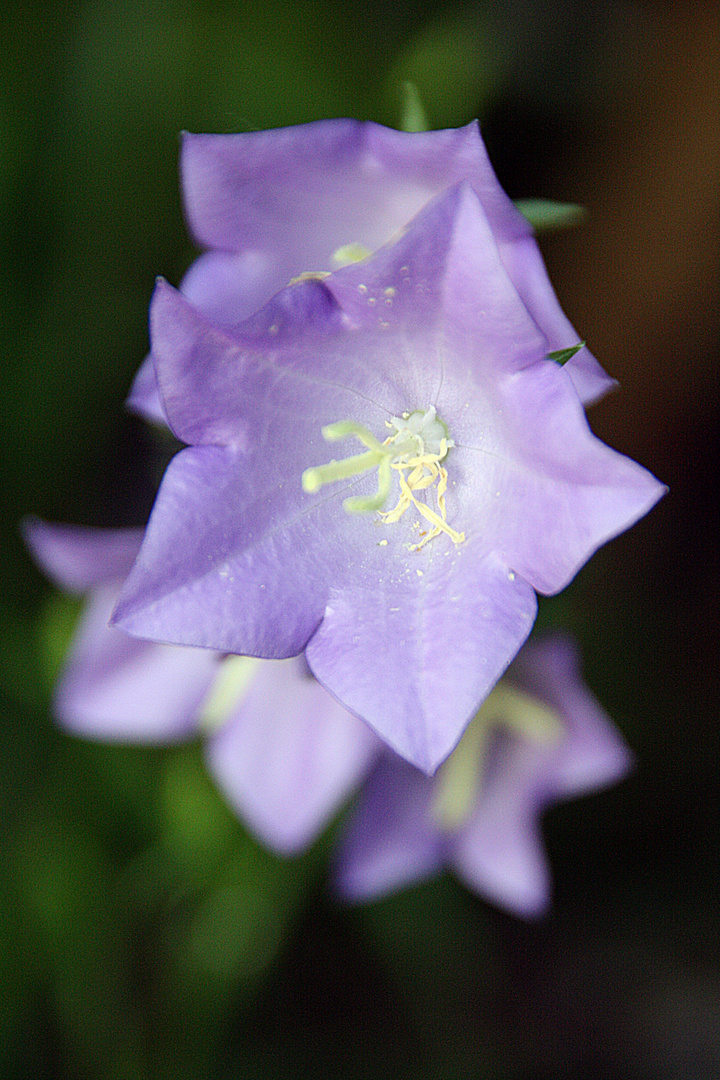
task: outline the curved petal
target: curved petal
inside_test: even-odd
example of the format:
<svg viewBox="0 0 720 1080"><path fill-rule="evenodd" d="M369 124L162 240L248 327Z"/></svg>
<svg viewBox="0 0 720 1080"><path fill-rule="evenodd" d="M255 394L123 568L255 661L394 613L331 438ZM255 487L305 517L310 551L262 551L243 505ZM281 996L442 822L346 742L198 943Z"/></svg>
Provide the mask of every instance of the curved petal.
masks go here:
<svg viewBox="0 0 720 1080"><path fill-rule="evenodd" d="M79 623L63 672L56 688L55 712L64 727L73 733L96 739L151 743L160 743L188 738L195 731L197 713L217 671L218 656L205 650L179 648L136 640L107 626L119 587L114 584L95 589Z"/></svg>
<svg viewBox="0 0 720 1080"><path fill-rule="evenodd" d="M529 741L499 736L484 776L480 795L471 818L449 844L449 860L458 876L471 888L512 913L526 917L535 917L546 911L550 898L550 874L539 831L538 810L535 795L538 765L542 764L544 751Z"/></svg>
<svg viewBox="0 0 720 1080"><path fill-rule="evenodd" d="M366 725L344 709L311 677L302 658L282 661L261 663L241 704L224 726L209 740L206 751L210 770L234 808L263 842L283 855L299 853L310 844L362 779L381 745Z"/></svg>
<svg viewBox="0 0 720 1080"><path fill-rule="evenodd" d="M306 656L315 676L357 714L362 716L393 749L423 770L431 774L454 747L472 716L528 635L535 617L536 605L533 589L490 556L481 562L462 546L411 574L421 573L409 598L407 581L380 583L376 589L338 590L332 593L320 627L308 644Z"/></svg>
<svg viewBox="0 0 720 1080"><path fill-rule="evenodd" d="M212 250L200 256L192 265L181 282L180 291L195 308L217 325L233 325L247 319L263 305L276 291L275 279L268 283L269 271L266 258L259 253L249 252L240 254ZM145 359L134 380L125 405L151 422L166 423L167 419L157 385L153 358L151 353Z"/></svg>
<svg viewBox="0 0 720 1080"><path fill-rule="evenodd" d="M622 778L631 766L631 756L617 729L581 680L577 648L564 636L556 635L527 644L507 672L507 679L558 711L565 727L561 738L547 742L508 735L500 736L485 770L479 797L471 817L452 840L449 857L459 876L470 886L514 913L531 918L546 910L550 894L549 870L543 848L539 822L544 808L560 800L596 790Z"/></svg>
<svg viewBox="0 0 720 1080"><path fill-rule="evenodd" d="M394 755L385 754L368 780L338 845L333 876L334 886L343 898L351 902L369 901L440 873L444 860L444 843L430 816L433 793L432 781Z"/></svg>
<svg viewBox="0 0 720 1080"><path fill-rule="evenodd" d="M197 444L174 458L161 488L140 555L124 588L115 619L134 635L278 659L307 649L308 661L321 682L401 753L429 772L443 759L528 632L534 615L533 587L550 593L564 586L595 548L647 511L665 489L647 473L593 438L569 374L544 358L548 345L503 268L484 210L469 186L458 185L423 210L405 235L370 259L322 281L303 281L287 289L241 327L217 328L167 285L159 285L153 307L153 354L167 416L179 437ZM380 439L391 417L435 406L455 444L447 458L447 522L467 538L440 536L417 551L422 525L414 510L388 528L370 514L347 514L340 503L345 494L370 494L378 481L370 475L334 482L313 495L302 491L302 471L334 460L320 433L324 424L352 419Z"/></svg>
<svg viewBox="0 0 720 1080"><path fill-rule="evenodd" d="M188 443L236 446L246 451L262 450L264 468L269 456L282 451L289 464L308 438L317 442L323 415L337 416L335 409L356 412L366 396L379 392L380 378L358 371L366 386L353 387L353 363L348 355L346 321L334 298L320 282L308 281L283 291L252 320L234 331L211 324L173 288L160 280L151 306L151 327L155 367L164 410L177 437ZM258 395L263 403L265 416L257 407Z"/></svg>
<svg viewBox="0 0 720 1080"><path fill-rule="evenodd" d="M500 550L510 566L524 577L541 593L552 594L564 588L588 559L605 542L631 526L652 508L668 489L644 468L605 445L592 434L577 396L566 374L550 361L526 370L522 379L507 380L502 386L504 462L499 488L498 512L502 513L511 506L517 509L507 518Z"/></svg>
<svg viewBox="0 0 720 1080"><path fill-rule="evenodd" d="M267 490L254 490L246 475L244 458L234 450L218 447L188 448L175 456L164 478L138 559L120 594L112 622L128 633L158 641L198 645L220 651L278 659L299 654L323 617L329 581L337 571L338 558L347 563L347 551L335 541L343 509L334 509L334 498L297 510L301 479L269 479ZM364 521L360 524L371 530L372 522Z"/></svg>
<svg viewBox="0 0 720 1080"><path fill-rule="evenodd" d="M158 389L154 362L152 354L148 354L145 358L134 378L125 404L128 409L138 414L151 423L168 424Z"/></svg>
<svg viewBox="0 0 720 1080"><path fill-rule="evenodd" d="M384 324L390 333L396 326L432 328L443 343L439 353L426 347L419 356L434 363L441 388L447 382L462 383L465 390L475 381L513 371L543 358L548 352L547 341L528 312L503 265L489 221L471 186L457 183L424 208L407 232L363 263L348 267L327 279L327 284L354 324L367 327Z"/></svg>
<svg viewBox="0 0 720 1080"><path fill-rule="evenodd" d="M553 799L568 798L602 788L623 778L632 767L632 755L615 725L582 680L579 652L576 643L566 635L554 634L528 643L514 662L507 675L517 684L558 710L568 726L568 737L555 747L552 766L552 781L549 793Z"/></svg>
<svg viewBox="0 0 720 1080"><path fill-rule="evenodd" d="M554 350L574 345L580 339L560 308L531 229L499 186L475 122L462 129L409 134L357 121L337 120L272 131L229 136L184 136L182 162L188 215L201 242L219 250L200 258L183 282L182 291L213 320L226 325L249 316L293 277L306 270L335 270L330 254L351 241L373 251L398 235L429 200L463 179L472 186L485 211L503 263L517 291ZM570 361L570 373L585 404L596 401L615 385L586 349Z"/></svg>
<svg viewBox="0 0 720 1080"><path fill-rule="evenodd" d="M130 570L140 548L144 532L142 529L102 529L61 524L50 524L34 518L24 520L22 527L23 538L39 566L59 587L70 592L82 593L98 585L122 579Z"/></svg>
<svg viewBox="0 0 720 1080"><path fill-rule="evenodd" d="M230 326L238 324L249 318L264 305L272 296L290 283L291 274L286 280L278 280L269 256L263 250L234 252L214 250L200 255L191 266L181 282L180 290L189 302L216 324Z"/></svg>
<svg viewBox="0 0 720 1080"><path fill-rule="evenodd" d="M562 310L548 276L542 256L533 236L517 238L510 243L502 243L500 252L503 263L514 285L532 317L543 332L548 342L548 351L555 351L576 346L581 338ZM574 355L565 365L565 370L570 376L581 400L585 406L591 405L617 386L617 382L608 376L586 347Z"/></svg>
<svg viewBox="0 0 720 1080"><path fill-rule="evenodd" d="M183 140L181 166L186 211L192 230L202 245L222 250L268 252L279 268L275 291L302 270L332 270L331 254L342 245L356 242L372 252L401 230L429 199L462 179L472 183L501 238L528 235L532 229L498 185L475 122L462 129L410 134L354 120L330 120L288 128L229 136L186 135Z"/></svg>

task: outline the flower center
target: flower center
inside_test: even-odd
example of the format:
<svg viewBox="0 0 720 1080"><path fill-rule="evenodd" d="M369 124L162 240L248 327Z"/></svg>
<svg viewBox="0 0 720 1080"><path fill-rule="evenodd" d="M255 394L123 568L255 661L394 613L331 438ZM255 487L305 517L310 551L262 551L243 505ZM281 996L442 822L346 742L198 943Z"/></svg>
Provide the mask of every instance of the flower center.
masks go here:
<svg viewBox="0 0 720 1080"><path fill-rule="evenodd" d="M513 736L534 742L549 744L560 738L565 730L560 714L540 699L514 686L506 680L501 680L483 703L466 730L457 747L441 767L437 775L431 813L434 819L443 831L452 832L464 825L475 807L482 785L493 730L503 725Z"/></svg>
<svg viewBox="0 0 720 1080"><path fill-rule="evenodd" d="M302 488L309 493L315 493L325 484L360 475L372 469L378 469L378 488L374 496L346 498L342 504L348 514L380 511L390 493L392 473L397 472L400 488L400 496L393 510L379 513L386 524L396 523L412 505L432 525L419 544L412 545L411 550L418 550L441 533L446 533L456 545L465 540L465 534L456 531L447 524L445 500L448 476L447 470L441 463L454 443L448 437L447 426L437 417L435 407L392 417L387 426L391 432L382 444L365 428L353 421L343 421L324 427L321 432L327 441L336 441L353 435L367 448L366 452L305 470L302 476ZM415 494L433 489L435 493L437 512Z"/></svg>

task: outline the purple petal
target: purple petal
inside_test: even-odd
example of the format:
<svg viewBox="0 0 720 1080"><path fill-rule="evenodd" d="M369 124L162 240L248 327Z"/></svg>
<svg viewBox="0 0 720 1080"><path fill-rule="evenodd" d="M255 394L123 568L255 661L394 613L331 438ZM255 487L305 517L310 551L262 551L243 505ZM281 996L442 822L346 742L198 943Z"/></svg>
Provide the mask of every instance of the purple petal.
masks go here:
<svg viewBox="0 0 720 1080"><path fill-rule="evenodd" d="M381 760L367 782L339 845L334 882L339 893L352 903L372 900L436 874L442 869L444 857L444 843L430 815L433 793L432 781L394 755L386 754Z"/></svg>
<svg viewBox="0 0 720 1080"><path fill-rule="evenodd" d="M176 455L169 467L148 526L145 543L120 596L112 621L129 633L161 641L205 646L219 651L278 658L299 654L321 620L325 605L325 581L329 573L320 551L315 551L311 542L318 520L323 526L323 504L313 513L290 519L294 532L277 518L273 498L278 483L269 478L267 491L254 491L247 479L244 462L236 451L217 447L190 448ZM333 528L337 514L327 524ZM299 474L295 486L300 489Z"/></svg>
<svg viewBox="0 0 720 1080"><path fill-rule="evenodd" d="M553 798L568 798L602 788L623 778L632 766L632 756L615 725L582 681L578 648L573 640L563 635L555 634L528 644L512 664L509 675L517 684L558 710L568 725L569 737L556 747L553 760L552 777Z"/></svg>
<svg viewBox="0 0 720 1080"><path fill-rule="evenodd" d="M238 254L219 251L212 251L202 255L194 262L181 283L180 290L190 303L215 324L231 326L249 318L286 282L276 283L267 258L259 253ZM152 422L166 423L167 420L158 390L152 353L144 361L135 378L126 405Z"/></svg>
<svg viewBox="0 0 720 1080"><path fill-rule="evenodd" d="M144 530L108 530L62 525L49 525L37 520L28 520L23 527L25 540L40 565L60 587L76 592L91 592L55 691L55 713L68 730L91 738L151 742L163 742L186 737L194 729L196 713L217 671L217 656L202 650L190 650L137 641L107 625L122 582L140 548Z"/></svg>
<svg viewBox="0 0 720 1080"><path fill-rule="evenodd" d="M470 817L453 832L445 832L433 814L438 781L426 777L393 754L387 753L365 786L338 849L336 878L339 890L350 900L366 901L435 873L446 861L470 888L513 913L529 919L545 912L550 898L550 875L539 826L543 810L553 802L600 787L625 775L631 758L617 730L581 681L576 649L568 639L556 636L526 645L508 671L505 679L558 711L565 727L558 738L547 741L499 731L492 741Z"/></svg>
<svg viewBox="0 0 720 1080"><path fill-rule="evenodd" d="M335 270L330 255L343 245L356 241L372 252L400 233L429 200L463 179L471 184L484 208L506 270L527 307L554 350L576 345L579 338L557 301L531 229L499 186L475 122L462 129L409 134L355 121L338 120L273 131L230 136L185 136L182 160L188 216L201 243L218 250L200 258L183 282L182 290L199 309L221 325L241 321L303 270ZM583 402L590 405L615 385L587 349L570 361L569 371Z"/></svg>
<svg viewBox="0 0 720 1080"><path fill-rule="evenodd" d="M230 719L208 742L207 753L210 770L235 809L263 842L283 855L295 854L308 846L362 779L380 745L364 723L348 713L310 675L303 659L261 663L241 704Z"/></svg>
<svg viewBox="0 0 720 1080"><path fill-rule="evenodd" d="M576 649L567 638L556 636L526 645L507 673L507 678L558 711L566 728L562 738L549 742L533 741L518 737L501 736L484 774L480 796L470 821L453 837L450 858L459 876L470 886L512 912L530 918L546 910L550 894L549 871L539 830L540 815L549 804L601 788L625 776L631 764L631 756L615 726L581 681Z"/></svg>
<svg viewBox="0 0 720 1080"><path fill-rule="evenodd" d="M241 327L219 329L166 285L159 286L153 306L153 354L167 415L178 436L197 445L175 457L161 488L140 556L123 591L115 619L131 634L278 659L308 649L308 661L326 687L419 766L431 771L456 742L465 724L528 633L535 607L530 585L547 593L562 588L596 547L647 511L664 490L646 471L606 448L590 433L569 374L544 358L548 344L513 287L498 255L483 209L468 186L458 186L426 208L403 237L367 261L325 280L295 284ZM443 535L418 552L413 512L389 528L371 515L347 515L340 504L344 495L372 492L374 477L338 482L314 496L301 491L302 470L329 461L334 453L320 438L322 425L351 417L381 438L392 415L436 405L456 444L448 457L447 522L467 535L456 547Z"/></svg>
<svg viewBox="0 0 720 1080"><path fill-rule="evenodd" d="M264 252L231 252L215 250L201 255L192 265L183 279L180 288L184 296L208 318L219 325L235 325L249 318L283 287L289 284L290 278L278 282L269 256Z"/></svg>
<svg viewBox="0 0 720 1080"><path fill-rule="evenodd" d="M300 271L334 269L329 257L339 246L354 242L374 251L398 232L434 196L460 180L471 180L501 238L530 234L530 228L497 183L475 123L461 129L412 134L350 120L332 120L289 128L230 136L186 135L182 147L182 172L186 210L193 232L202 245L226 251L270 253L277 265L276 291Z"/></svg>
<svg viewBox="0 0 720 1080"><path fill-rule="evenodd" d="M455 836L450 845L450 860L459 878L472 889L503 908L524 917L534 917L543 913L550 900L550 874L539 831L535 784L538 767L542 765L547 751L528 741L500 736L484 776L480 795L471 819Z"/></svg>
<svg viewBox="0 0 720 1080"><path fill-rule="evenodd" d="M292 128L230 136L184 136L182 166L188 217L200 242L214 249L197 259L180 286L193 305L218 325L234 325L247 318L303 270L335 270L331 254L347 243L357 243L372 252L398 235L432 198L462 180L469 182L482 204L509 277L554 350L576 344L579 338L560 308L529 225L498 185L475 122L462 129L409 134L357 121L331 120ZM570 362L570 371L583 402L595 401L614 385L586 349ZM163 420L148 357L131 391L129 405L152 420Z"/></svg>
<svg viewBox="0 0 720 1080"><path fill-rule="evenodd" d="M349 573L365 587L369 576L387 577L389 560L395 577L406 582L421 566L409 568L405 547L380 551L376 522L366 516L349 518L339 504L349 485L315 499L301 492L302 469L331 456L320 436L322 425L350 415L380 433L389 418L420 399L431 403L444 379L441 336L421 325L415 333L406 330L407 306L402 296L387 316L400 327L394 337L376 328L371 306L350 314L356 324L362 317L369 325L366 350L379 361L373 365L356 340L359 331L347 331L324 286L312 281L288 290L255 320L244 341L205 322L173 289L160 285L153 311L153 349L168 418L180 439L225 442L238 447L238 453L209 448L183 452L171 465L151 519L142 555L124 590L116 620L128 631L162 640L196 644L232 652L279 656L300 652L321 619L332 582ZM454 209L462 207L461 227L482 213L470 193L457 190L425 213L431 230L414 241L408 237L387 253L377 272L383 282L413 255L427 270L411 287L430 291L429 281L440 282L445 258L459 259ZM392 533L406 543L414 539L409 522ZM543 355L542 339L531 330L530 353ZM509 300L507 277L492 258L489 274L499 275ZM434 237L441 251L430 264L428 247ZM304 337L297 326L299 310L309 319ZM423 350L431 352L429 364L412 362ZM354 566L352 543L361 545L361 562ZM354 276L346 271L345 291L355 288ZM524 621L516 634L521 641L529 629ZM389 370L377 369L389 350ZM204 589L201 610L197 602L199 581ZM527 361L509 351L508 363ZM528 321L522 305L516 302L519 319ZM352 485L361 491L373 479ZM463 722L472 709L463 702ZM270 319L265 339L258 336ZM264 626L252 628L260 615ZM408 363L395 363L405 353Z"/></svg>
<svg viewBox="0 0 720 1080"><path fill-rule="evenodd" d="M55 712L65 727L75 734L97 739L157 743L184 739L195 731L198 710L218 670L218 656L204 650L165 646L133 639L107 626L120 583L96 588L87 605L76 631L72 646L56 689Z"/></svg>
<svg viewBox="0 0 720 1080"><path fill-rule="evenodd" d="M139 551L144 531L134 529L106 530L59 524L49 524L37 519L27 519L23 524L23 538L40 567L60 587L71 592L82 593L98 585L122 579L129 571Z"/></svg>
<svg viewBox="0 0 720 1080"><path fill-rule="evenodd" d="M497 399L502 417L502 428L475 442L476 453L496 459L484 469L496 491L478 491L478 512L484 519L484 536L495 542L509 566L528 580L538 592L551 594L564 588L599 546L637 522L668 490L645 469L605 445L593 435L567 373L548 360L523 371L523 377L503 382Z"/></svg>
<svg viewBox="0 0 720 1080"><path fill-rule="evenodd" d="M471 548L461 545L452 552L446 547L441 557L420 562L396 583L389 581L374 589L340 590L330 596L323 621L307 648L306 657L316 677L371 726L398 753L430 774L454 747L469 721L529 632L536 614L534 591L491 556L478 563ZM408 589L409 580L419 572L416 588Z"/></svg>
<svg viewBox="0 0 720 1080"><path fill-rule="evenodd" d="M618 382L607 374L587 348L583 348L566 362L564 366L584 407L588 407L598 402L608 394L618 388ZM579 344L579 337L573 344ZM571 347L566 345L557 348Z"/></svg>
<svg viewBox="0 0 720 1080"><path fill-rule="evenodd" d="M546 339L528 313L504 267L487 216L469 184L457 184L427 206L417 217L411 230L379 252L372 260L348 267L326 281L352 322L368 328L423 327L433 326L438 342L432 350L417 344L419 354L429 353L443 390L446 383L478 384L489 376L496 380L502 372L512 372L544 357L549 349ZM451 317L438 322L439 309Z"/></svg>
<svg viewBox="0 0 720 1080"><path fill-rule="evenodd" d="M151 423L167 424L167 420L159 393L152 354L149 354L142 363L134 379L125 404L127 408L143 417Z"/></svg>
<svg viewBox="0 0 720 1080"><path fill-rule="evenodd" d="M563 312L549 279L543 259L534 237L529 236L516 239L509 243L501 244L500 254L504 265L517 290L531 315L546 337L549 352L574 347L582 339ZM581 400L585 406L591 405L617 386L617 382L606 374L586 346L566 363L565 370L570 376Z"/></svg>
<svg viewBox="0 0 720 1080"><path fill-rule="evenodd" d="M153 352L163 408L176 435L187 443L230 445L251 452L257 440L257 396L263 396L268 412L265 451L287 461L290 447L283 446L288 422L298 425L293 434L296 445L304 435L317 441L317 419L302 408L306 397L318 408L357 410L357 390L345 390L337 370L341 366L334 350L344 347L347 330L343 314L327 289L316 280L285 290L253 320L235 332L210 324L175 290L161 280L156 290L151 310ZM294 331L300 340L282 353L283 344ZM330 351L329 364L315 354Z"/></svg>

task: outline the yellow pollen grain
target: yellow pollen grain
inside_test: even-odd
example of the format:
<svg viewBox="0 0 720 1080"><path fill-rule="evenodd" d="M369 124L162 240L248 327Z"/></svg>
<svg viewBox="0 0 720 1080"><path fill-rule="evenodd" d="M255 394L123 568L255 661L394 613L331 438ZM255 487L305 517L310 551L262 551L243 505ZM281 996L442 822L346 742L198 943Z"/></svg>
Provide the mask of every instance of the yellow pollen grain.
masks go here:
<svg viewBox="0 0 720 1080"><path fill-rule="evenodd" d="M440 448L440 454L422 454L402 462L392 463L391 467L398 472L401 494L396 506L390 511L379 514L385 523L390 524L397 522L412 505L433 526L432 530L421 533L422 538L419 543L410 546L410 550L415 551L419 550L441 533L445 533L456 545L465 541L465 534L452 529L447 523L446 516L445 493L447 489L447 470L439 464L448 450L444 439ZM426 504L416 499L415 492L428 489L437 482L436 495L439 514ZM419 527L416 522L414 527Z"/></svg>

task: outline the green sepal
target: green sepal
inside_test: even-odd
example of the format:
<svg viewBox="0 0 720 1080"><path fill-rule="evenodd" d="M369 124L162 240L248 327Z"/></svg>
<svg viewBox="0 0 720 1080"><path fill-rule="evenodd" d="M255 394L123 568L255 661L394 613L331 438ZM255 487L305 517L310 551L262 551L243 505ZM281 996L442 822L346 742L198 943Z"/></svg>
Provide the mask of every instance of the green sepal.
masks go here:
<svg viewBox="0 0 720 1080"><path fill-rule="evenodd" d="M515 201L515 206L529 222L537 232L547 232L559 230L575 226L582 222L587 215L586 209L577 204L541 199L524 199Z"/></svg>
<svg viewBox="0 0 720 1080"><path fill-rule="evenodd" d="M574 346L554 351L547 354L547 358L556 362L562 366L584 347L586 343L584 340Z"/></svg>
<svg viewBox="0 0 720 1080"><path fill-rule="evenodd" d="M400 130L408 133L429 131L429 123L416 84L411 81L407 80L402 83L401 90L402 97L400 121Z"/></svg>

